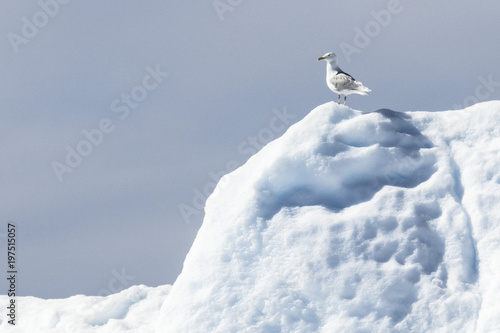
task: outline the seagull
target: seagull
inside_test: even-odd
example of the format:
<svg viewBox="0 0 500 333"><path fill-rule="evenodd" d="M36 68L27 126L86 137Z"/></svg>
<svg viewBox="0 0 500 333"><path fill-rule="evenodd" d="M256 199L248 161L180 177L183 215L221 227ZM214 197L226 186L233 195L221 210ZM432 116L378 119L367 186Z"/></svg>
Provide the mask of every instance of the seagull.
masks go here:
<svg viewBox="0 0 500 333"><path fill-rule="evenodd" d="M368 88L363 86L361 82L357 81L349 74L345 72L340 69L337 63L337 57L335 53L330 52L318 58L318 61L322 60L326 60L327 64L327 72L326 79L327 85L334 93L338 94L338 104L340 104L340 95L343 94L344 96L344 105L346 105L346 101L347 95L351 94L355 94L366 95L372 91Z"/></svg>

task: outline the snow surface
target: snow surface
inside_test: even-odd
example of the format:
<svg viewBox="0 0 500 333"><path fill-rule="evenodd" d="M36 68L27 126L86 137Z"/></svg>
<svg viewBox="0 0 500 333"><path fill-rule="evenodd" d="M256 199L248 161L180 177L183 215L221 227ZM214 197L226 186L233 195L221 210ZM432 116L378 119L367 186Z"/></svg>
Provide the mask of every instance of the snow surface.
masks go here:
<svg viewBox="0 0 500 333"><path fill-rule="evenodd" d="M135 332L139 333L154 332L160 307L171 287L170 285L161 286L153 288L139 285L105 297L77 295L64 299L52 299L48 300L31 297L16 297L17 312L16 325L12 326L6 321L10 319L2 313L0 328L0 332L44 333L46 332L63 333L94 332ZM0 304L4 310L10 300L5 296L0 296Z"/></svg>
<svg viewBox="0 0 500 333"><path fill-rule="evenodd" d="M183 269L162 307L157 332L500 332L500 306L495 303L500 294L500 102L488 102L462 110L442 112L396 112L389 110L362 112L332 103L318 107L278 139L270 143L238 170L222 178L206 205L204 222L185 261Z"/></svg>
<svg viewBox="0 0 500 333"><path fill-rule="evenodd" d="M500 307L496 301L500 296L500 132L500 101L479 104L463 110L436 112L397 112L389 110L362 112L332 103L319 106L277 140L271 142L239 169L223 177L206 204L204 222L185 261L183 270L174 285L154 288L138 286L107 297L76 296L62 300L44 300L28 297L19 298L19 323L24 332L154 332L164 333L250 332L500 332ZM0 329L9 332L4 315ZM0 304L7 304L7 296L0 296Z"/></svg>

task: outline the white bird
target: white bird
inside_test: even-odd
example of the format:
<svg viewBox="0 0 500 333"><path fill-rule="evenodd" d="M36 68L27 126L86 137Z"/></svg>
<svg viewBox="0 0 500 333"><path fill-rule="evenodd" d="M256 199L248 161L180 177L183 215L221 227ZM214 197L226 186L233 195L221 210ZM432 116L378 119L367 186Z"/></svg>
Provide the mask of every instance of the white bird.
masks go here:
<svg viewBox="0 0 500 333"><path fill-rule="evenodd" d="M337 63L337 57L335 53L331 52L318 58L318 61L322 60L326 60L327 64L327 70L326 79L327 85L334 93L338 94L338 104L340 104L340 95L343 94L344 96L344 105L346 105L346 99L347 95L354 94L366 95L372 91L368 88L363 86L361 82L357 81L349 74L345 72L340 69Z"/></svg>

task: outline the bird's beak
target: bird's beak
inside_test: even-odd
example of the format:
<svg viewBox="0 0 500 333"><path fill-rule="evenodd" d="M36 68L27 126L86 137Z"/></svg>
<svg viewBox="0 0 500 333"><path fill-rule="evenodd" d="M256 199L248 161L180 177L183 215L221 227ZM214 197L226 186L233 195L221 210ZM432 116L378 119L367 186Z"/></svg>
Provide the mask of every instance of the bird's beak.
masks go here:
<svg viewBox="0 0 500 333"><path fill-rule="evenodd" d="M324 56L320 57L319 56L318 61L326 59L323 57Z"/></svg>

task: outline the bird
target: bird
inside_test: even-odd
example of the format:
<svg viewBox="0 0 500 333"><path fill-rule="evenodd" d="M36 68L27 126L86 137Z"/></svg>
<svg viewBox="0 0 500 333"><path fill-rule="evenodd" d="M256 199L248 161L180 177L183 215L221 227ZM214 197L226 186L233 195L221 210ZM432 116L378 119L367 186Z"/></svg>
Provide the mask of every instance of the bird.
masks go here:
<svg viewBox="0 0 500 333"><path fill-rule="evenodd" d="M330 52L318 58L318 61L325 60L327 63L327 70L326 79L327 85L334 93L338 94L338 103L340 106L340 95L343 94L344 96L344 105L346 105L346 101L347 95L354 94L367 95L371 90L363 85L361 82L357 81L349 74L345 72L340 69L337 63L337 57L335 53Z"/></svg>

